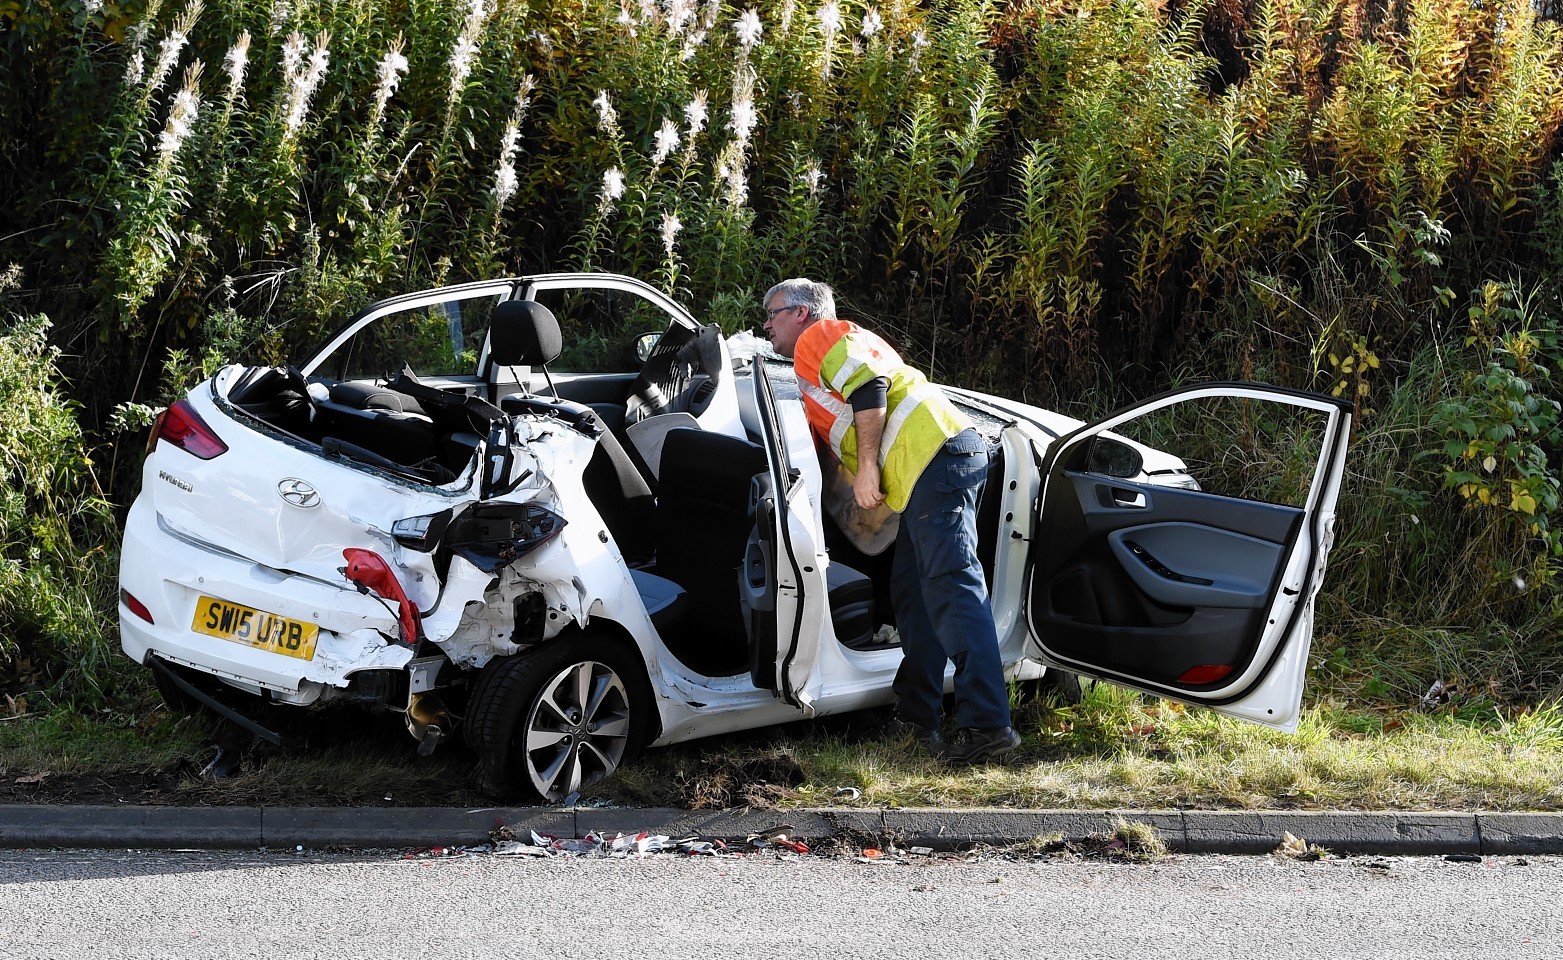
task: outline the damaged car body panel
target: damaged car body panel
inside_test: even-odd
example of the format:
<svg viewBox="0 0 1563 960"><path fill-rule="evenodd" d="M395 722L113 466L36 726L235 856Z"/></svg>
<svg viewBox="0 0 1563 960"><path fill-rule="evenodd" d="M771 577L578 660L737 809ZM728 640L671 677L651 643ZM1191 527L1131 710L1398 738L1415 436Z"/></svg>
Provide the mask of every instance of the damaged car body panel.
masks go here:
<svg viewBox="0 0 1563 960"><path fill-rule="evenodd" d="M488 794L562 800L616 770L645 747L890 703L901 652L885 590L895 528L846 517L830 500L840 472L818 459L789 366L750 339L701 325L662 293L627 276L563 274L470 283L393 298L362 310L299 367L226 367L159 419L124 535L120 612L124 652L155 672L171 705L191 689L218 697L226 714L262 729L266 703L309 707L344 698L399 714L425 754L458 733L477 758L476 784ZM1241 519L1224 525L1192 467L1172 451L1189 424L1161 423L1154 403L1093 428L1049 411L969 391L949 391L992 443L992 466L978 521L1003 659L1012 678L1039 677L1049 663L1282 726L1285 719L1223 694L1264 689L1265 704L1300 697L1313 594L1322 575L1349 418L1334 401L1233 386L1210 387L1209 396L1246 404L1283 399L1320 418L1311 492L1295 505L1244 505L1252 489L1218 502ZM650 324L639 371L552 371L567 324L600 322ZM1269 563L1274 575L1243 580L1214 555L1235 550ZM1158 631L1211 657L1191 667L1157 647ZM1256 641L1258 612L1301 611ZM1117 522L1140 507L1155 523ZM1092 609L1064 602L1095 590ZM1106 539L1074 532L1106 525Z"/></svg>

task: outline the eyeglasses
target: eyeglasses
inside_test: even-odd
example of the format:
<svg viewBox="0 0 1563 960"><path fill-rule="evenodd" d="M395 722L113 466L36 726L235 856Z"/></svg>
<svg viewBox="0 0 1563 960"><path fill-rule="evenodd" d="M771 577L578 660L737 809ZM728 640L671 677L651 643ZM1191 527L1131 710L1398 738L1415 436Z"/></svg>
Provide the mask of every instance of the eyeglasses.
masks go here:
<svg viewBox="0 0 1563 960"><path fill-rule="evenodd" d="M773 319L779 313L794 309L802 305L793 305L774 308L767 308L766 311L768 319Z"/></svg>

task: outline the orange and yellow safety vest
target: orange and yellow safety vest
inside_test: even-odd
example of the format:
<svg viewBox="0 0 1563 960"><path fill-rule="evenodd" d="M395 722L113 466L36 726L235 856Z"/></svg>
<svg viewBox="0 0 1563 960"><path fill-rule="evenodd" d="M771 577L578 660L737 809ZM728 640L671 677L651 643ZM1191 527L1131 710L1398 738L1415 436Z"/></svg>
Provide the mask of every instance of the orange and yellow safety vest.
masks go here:
<svg viewBox="0 0 1563 960"><path fill-rule="evenodd" d="M943 393L919 371L907 365L884 339L848 320L819 320L803 331L794 349L794 363L810 425L852 474L858 472L857 441L852 407L847 398L866 382L882 376L888 381L886 422L880 445L881 486L889 508L903 512L917 479L945 441L971 425Z"/></svg>

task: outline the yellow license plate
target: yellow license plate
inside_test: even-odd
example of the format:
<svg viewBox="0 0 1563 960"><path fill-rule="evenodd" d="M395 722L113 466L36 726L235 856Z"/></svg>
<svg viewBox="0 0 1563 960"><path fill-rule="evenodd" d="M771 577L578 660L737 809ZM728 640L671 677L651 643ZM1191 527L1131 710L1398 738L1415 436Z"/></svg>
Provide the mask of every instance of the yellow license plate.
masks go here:
<svg viewBox="0 0 1563 960"><path fill-rule="evenodd" d="M200 596L191 627L195 632L304 660L312 660L318 635L318 626L208 596Z"/></svg>

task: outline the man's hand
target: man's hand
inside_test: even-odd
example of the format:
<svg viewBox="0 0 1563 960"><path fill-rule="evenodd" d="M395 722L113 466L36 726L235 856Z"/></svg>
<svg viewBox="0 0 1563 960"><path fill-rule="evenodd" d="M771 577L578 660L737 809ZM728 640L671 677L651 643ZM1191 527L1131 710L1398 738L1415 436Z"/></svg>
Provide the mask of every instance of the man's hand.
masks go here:
<svg viewBox="0 0 1563 960"><path fill-rule="evenodd" d="M865 510L872 510L884 502L884 495L881 489L881 473L878 463L882 434L886 419L886 407L875 407L854 412L854 425L857 441L857 472L854 479L854 497L858 506Z"/></svg>
<svg viewBox="0 0 1563 960"><path fill-rule="evenodd" d="M860 468L854 479L853 487L855 500L858 506L865 510L871 510L884 503L884 496L880 487L880 469L875 461L859 461Z"/></svg>

